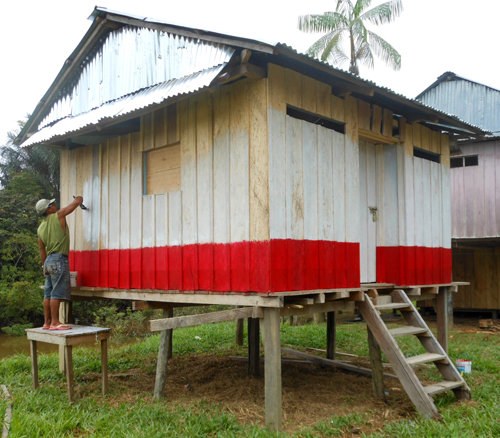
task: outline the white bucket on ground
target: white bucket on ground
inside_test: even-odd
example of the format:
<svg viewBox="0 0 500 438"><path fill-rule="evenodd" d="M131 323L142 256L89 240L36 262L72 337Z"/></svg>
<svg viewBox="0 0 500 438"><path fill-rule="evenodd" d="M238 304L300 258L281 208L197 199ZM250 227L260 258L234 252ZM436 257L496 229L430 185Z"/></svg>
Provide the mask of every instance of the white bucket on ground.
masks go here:
<svg viewBox="0 0 500 438"><path fill-rule="evenodd" d="M78 283L78 272L76 271L71 271L70 274L70 286L73 287L77 287Z"/></svg>
<svg viewBox="0 0 500 438"><path fill-rule="evenodd" d="M471 360L465 359L457 359L456 362L456 366L458 371L462 373L471 373L471 368L472 364Z"/></svg>

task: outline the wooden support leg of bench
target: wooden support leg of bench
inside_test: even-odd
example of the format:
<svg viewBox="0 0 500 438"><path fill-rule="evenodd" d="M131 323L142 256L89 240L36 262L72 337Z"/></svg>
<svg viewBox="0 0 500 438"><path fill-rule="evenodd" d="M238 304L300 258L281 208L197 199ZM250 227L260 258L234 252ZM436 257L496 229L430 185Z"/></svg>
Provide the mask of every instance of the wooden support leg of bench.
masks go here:
<svg viewBox="0 0 500 438"><path fill-rule="evenodd" d="M103 339L102 341L101 339L101 356L102 378L102 393L104 396L107 392L108 388L108 358L107 343L107 339Z"/></svg>
<svg viewBox="0 0 500 438"><path fill-rule="evenodd" d="M159 348L155 381L154 394L154 398L159 399L165 396L165 389L167 374L168 359L172 357L172 329L161 330L160 344ZM173 317L173 308L164 311L164 317Z"/></svg>
<svg viewBox="0 0 500 438"><path fill-rule="evenodd" d="M327 348L326 359L335 359L335 355L336 333L336 326L335 313L335 311L327 312Z"/></svg>
<svg viewBox="0 0 500 438"><path fill-rule="evenodd" d="M263 338L264 343L265 365L265 420L266 424L275 430L280 430L282 423L282 392L281 369L280 321L280 313L278 308L263 308L264 317Z"/></svg>
<svg viewBox="0 0 500 438"><path fill-rule="evenodd" d="M257 318L248 318L248 372L249 376L256 377L260 376L260 320Z"/></svg>
<svg viewBox="0 0 500 438"><path fill-rule="evenodd" d="M39 385L38 376L38 368L37 347L37 341L31 340L30 342L31 364L33 387L35 390L38 389Z"/></svg>
<svg viewBox="0 0 500 438"><path fill-rule="evenodd" d="M64 345L64 352L66 372L66 376L68 395L69 402L72 403L74 402L74 376L73 372L72 349L72 345Z"/></svg>
<svg viewBox="0 0 500 438"><path fill-rule="evenodd" d="M367 327L368 342L370 362L372 370L372 384L373 390L375 397L385 400L384 384L383 379L383 367L381 351L380 347L376 341L371 330Z"/></svg>

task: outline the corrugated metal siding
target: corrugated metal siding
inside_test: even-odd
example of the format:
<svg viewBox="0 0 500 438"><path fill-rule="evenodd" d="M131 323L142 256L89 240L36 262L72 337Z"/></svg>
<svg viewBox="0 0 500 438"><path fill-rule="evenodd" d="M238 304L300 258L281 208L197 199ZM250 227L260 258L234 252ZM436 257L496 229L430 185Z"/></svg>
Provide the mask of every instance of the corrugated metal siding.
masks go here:
<svg viewBox="0 0 500 438"><path fill-rule="evenodd" d="M480 127L485 130L490 131L497 135L500 133L500 92L484 85L465 80L455 80L451 81L445 81L428 91L418 99L424 104L456 116L467 122Z"/></svg>
<svg viewBox="0 0 500 438"><path fill-rule="evenodd" d="M159 31L141 28L124 27L109 34L103 44L90 60L83 65L77 81L68 92L56 102L37 128L40 129L66 117L80 115L109 102L146 88L147 88L227 63L234 52L233 48L221 45L214 45Z"/></svg>

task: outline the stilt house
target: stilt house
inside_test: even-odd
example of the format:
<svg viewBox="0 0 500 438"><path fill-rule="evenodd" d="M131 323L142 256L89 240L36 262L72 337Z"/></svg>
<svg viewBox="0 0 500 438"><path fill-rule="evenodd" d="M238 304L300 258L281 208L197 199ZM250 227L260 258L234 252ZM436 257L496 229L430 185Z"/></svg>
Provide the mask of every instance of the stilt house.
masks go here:
<svg viewBox="0 0 500 438"><path fill-rule="evenodd" d="M200 315L150 321L151 330L162 331L154 394L160 394L164 387L168 330L189 325L249 318L249 371L259 374L259 319L264 321L266 424L281 427L281 369L280 316L327 312L327 358L334 359L335 312L356 302L373 335L370 351L377 394L383 398L382 367L379 343L417 409L427 417L439 416L430 395L453 389L458 398L470 398L470 390L446 354L447 331L446 314L451 278L450 144L455 137L483 135L483 131L453 117L297 52L281 43L276 45L174 25L95 8L92 25L30 117L17 139L25 146L43 144L61 149L61 204L69 203L73 195L82 194L89 210L71 215L71 267L78 272L80 286L72 296L115 298L159 302L170 306L190 304L222 304L247 307ZM409 289L415 296L424 290L437 300L439 343L402 289ZM414 365L433 361L445 380L424 387L413 370ZM418 336L427 354L405 357L393 337L404 335ZM409 326L389 331L378 313L383 309L400 309Z"/></svg>
<svg viewBox="0 0 500 438"><path fill-rule="evenodd" d="M500 91L462 77L447 71L416 98L423 103L454 115L491 133L487 138L470 141L460 141L453 147L451 156L452 234L453 280L470 282L469 286L462 287L454 297L454 308L482 311L490 311L497 315L500 307L500 204Z"/></svg>
<svg viewBox="0 0 500 438"><path fill-rule="evenodd" d="M69 217L72 238L70 260L73 271L78 271L80 285L105 288L210 291L268 292L356 287L368 281L401 285L449 283L451 279L451 243L449 138L461 129L474 130L465 123L301 54L282 44L274 45L177 26L95 8L92 25L28 120L19 137L24 146L44 144L61 149L61 204L69 203L75 194L82 194L89 210Z"/></svg>

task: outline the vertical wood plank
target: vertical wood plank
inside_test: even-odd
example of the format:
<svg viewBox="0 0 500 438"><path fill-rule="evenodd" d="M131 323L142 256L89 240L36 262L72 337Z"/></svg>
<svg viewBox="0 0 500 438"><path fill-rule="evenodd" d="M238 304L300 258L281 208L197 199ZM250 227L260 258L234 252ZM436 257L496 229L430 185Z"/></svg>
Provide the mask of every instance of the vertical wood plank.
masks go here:
<svg viewBox="0 0 500 438"><path fill-rule="evenodd" d="M345 122L345 100L337 96L333 95L331 97L331 118L338 121Z"/></svg>
<svg viewBox="0 0 500 438"><path fill-rule="evenodd" d="M180 106L181 134L181 172L182 194L182 232L184 245L197 243L198 239L197 232L197 196L196 189L197 185L196 172L196 102L192 100L188 102L181 102Z"/></svg>
<svg viewBox="0 0 500 438"><path fill-rule="evenodd" d="M197 173L196 177L197 189L197 211L198 215L197 220L198 243L204 243L213 242L213 187L212 130L212 103L210 99L204 97L198 101L196 112L196 169Z"/></svg>
<svg viewBox="0 0 500 438"><path fill-rule="evenodd" d="M74 373L73 369L72 350L72 346L64 345L64 352L66 368L66 377L68 396L69 402L72 403L74 402Z"/></svg>
<svg viewBox="0 0 500 438"><path fill-rule="evenodd" d="M229 145L229 93L227 88L217 91L214 101L214 127L213 156L213 186L214 208L214 242L219 243L230 243L230 214L229 206L230 194L229 161L230 154Z"/></svg>
<svg viewBox="0 0 500 438"><path fill-rule="evenodd" d="M234 88L230 98L230 178L231 182L230 193L231 240L233 242L248 240L249 236L249 144L248 128L249 123L246 93L246 86L240 83L239 86Z"/></svg>
<svg viewBox="0 0 500 438"><path fill-rule="evenodd" d="M286 173L284 164L286 161L286 148L285 144L286 138L286 108L284 104L286 101L285 78L284 69L270 64L269 67L269 87L270 107L268 115L269 137L269 172L270 210L269 214L270 218L270 239L282 239L286 238L286 228L287 230L285 201L286 195Z"/></svg>
<svg viewBox="0 0 500 438"><path fill-rule="evenodd" d="M265 421L268 426L275 430L280 430L282 423L282 392L281 369L280 321L279 309L271 308L263 308L264 318L264 330L263 335L265 364L264 368L265 372Z"/></svg>
<svg viewBox="0 0 500 438"><path fill-rule="evenodd" d="M267 110L267 90L265 80L261 80L248 84L248 95L250 122L250 141L249 145L250 151L250 188L249 192L250 198L250 240L255 240L260 241L269 239L270 232L269 227L269 154L268 139L267 124L268 117Z"/></svg>
<svg viewBox="0 0 500 438"><path fill-rule="evenodd" d="M371 330L367 326L368 341L370 362L372 371L372 386L375 397L380 399L385 400L385 396L383 378L383 367L381 351L380 347L376 341Z"/></svg>
<svg viewBox="0 0 500 438"><path fill-rule="evenodd" d="M302 123L302 152L303 174L303 198L304 220L304 239L311 240L318 240L318 147L318 129L315 124L307 123Z"/></svg>

